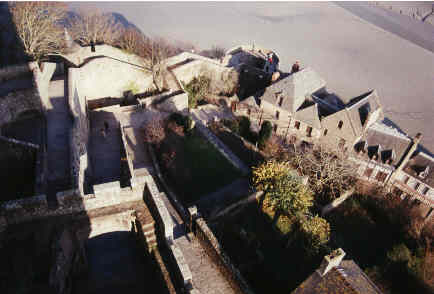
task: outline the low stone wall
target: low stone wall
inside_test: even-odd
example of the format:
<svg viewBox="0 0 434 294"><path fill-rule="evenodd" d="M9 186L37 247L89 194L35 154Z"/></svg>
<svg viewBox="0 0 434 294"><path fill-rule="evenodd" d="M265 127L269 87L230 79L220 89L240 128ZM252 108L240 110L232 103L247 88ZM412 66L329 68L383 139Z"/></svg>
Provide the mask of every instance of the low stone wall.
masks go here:
<svg viewBox="0 0 434 294"><path fill-rule="evenodd" d="M38 91L34 88L30 88L32 89L21 90L14 92L12 92L5 96L0 98L0 126L7 123L12 122L18 119L22 113L31 111L39 113L43 113L43 109Z"/></svg>
<svg viewBox="0 0 434 294"><path fill-rule="evenodd" d="M229 256L222 249L220 244L209 227L208 226L203 218L196 215L192 215L192 227L194 232L196 236L207 253L213 260L217 264L219 269L229 282L231 286L236 293L245 294L255 294L254 293L237 268L232 263ZM189 209L193 211L196 209Z"/></svg>
<svg viewBox="0 0 434 294"><path fill-rule="evenodd" d="M147 193L144 194L150 198L147 199L148 206L152 214L156 219L156 226L160 233L159 236L164 236L163 240L163 245L168 249L170 262L175 271L175 277L182 283L183 291L187 293L194 293L199 294L199 292L193 288L192 281L192 274L182 252L174 242L173 243L175 225L170 214L165 205L162 199L164 193L160 193L152 177L153 176L147 176L146 185Z"/></svg>
<svg viewBox="0 0 434 294"><path fill-rule="evenodd" d="M1 68L0 71L0 83L4 82L8 80L26 77L30 77L32 76L32 72L28 64L20 64L16 65L13 65Z"/></svg>

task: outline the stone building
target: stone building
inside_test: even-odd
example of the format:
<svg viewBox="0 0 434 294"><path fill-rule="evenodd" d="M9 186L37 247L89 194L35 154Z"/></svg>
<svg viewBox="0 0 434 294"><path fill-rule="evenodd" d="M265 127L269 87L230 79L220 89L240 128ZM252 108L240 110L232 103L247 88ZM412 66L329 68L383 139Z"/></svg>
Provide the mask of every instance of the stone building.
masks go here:
<svg viewBox="0 0 434 294"><path fill-rule="evenodd" d="M319 268L306 279L293 293L296 294L317 294L340 293L369 294L381 294L380 290L376 286L356 263L352 260L343 260L345 253L342 249L337 249L329 255L325 256Z"/></svg>

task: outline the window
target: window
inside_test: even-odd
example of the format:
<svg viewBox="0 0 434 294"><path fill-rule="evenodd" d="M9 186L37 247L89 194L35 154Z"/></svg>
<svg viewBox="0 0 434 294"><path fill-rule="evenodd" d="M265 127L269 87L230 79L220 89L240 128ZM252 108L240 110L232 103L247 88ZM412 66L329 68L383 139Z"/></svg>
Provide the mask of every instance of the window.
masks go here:
<svg viewBox="0 0 434 294"><path fill-rule="evenodd" d="M306 130L307 137L311 137L312 131L312 127L308 126Z"/></svg>
<svg viewBox="0 0 434 294"><path fill-rule="evenodd" d="M343 121L339 121L338 126L339 129L342 129L343 123Z"/></svg>
<svg viewBox="0 0 434 294"><path fill-rule="evenodd" d="M387 178L387 174L383 172L381 172L379 171L376 176L376 180L380 182L385 182L386 178Z"/></svg>
<svg viewBox="0 0 434 294"><path fill-rule="evenodd" d="M368 178L372 175L373 169L371 168L367 168L364 173L364 176Z"/></svg>
<svg viewBox="0 0 434 294"><path fill-rule="evenodd" d="M416 183L414 189L415 190L417 191L420 186L420 183Z"/></svg>
<svg viewBox="0 0 434 294"><path fill-rule="evenodd" d="M247 113L250 117L251 111L251 109L249 107L247 110Z"/></svg>
<svg viewBox="0 0 434 294"><path fill-rule="evenodd" d="M278 105L281 107L283 103L283 98L281 95L279 101Z"/></svg>
<svg viewBox="0 0 434 294"><path fill-rule="evenodd" d="M275 114L277 121L279 119L279 115L280 115L279 111L276 111L276 116Z"/></svg>
<svg viewBox="0 0 434 294"><path fill-rule="evenodd" d="M297 140L296 136L292 135L291 135L289 139L289 143L291 144L295 144Z"/></svg>
<svg viewBox="0 0 434 294"><path fill-rule="evenodd" d="M295 121L295 124L294 125L297 130L300 129L300 122L299 121Z"/></svg>
<svg viewBox="0 0 434 294"><path fill-rule="evenodd" d="M328 130L326 128L324 131L324 136L326 136L328 132Z"/></svg>
<svg viewBox="0 0 434 294"><path fill-rule="evenodd" d="M403 181L406 185L409 181L410 177L409 176L405 176Z"/></svg>
<svg viewBox="0 0 434 294"><path fill-rule="evenodd" d="M423 191L422 192L423 195L427 195L429 190L429 188L428 187L424 187Z"/></svg>
<svg viewBox="0 0 434 294"><path fill-rule="evenodd" d="M276 134L277 130L277 126L278 128L277 124L274 124L274 126L273 130Z"/></svg>

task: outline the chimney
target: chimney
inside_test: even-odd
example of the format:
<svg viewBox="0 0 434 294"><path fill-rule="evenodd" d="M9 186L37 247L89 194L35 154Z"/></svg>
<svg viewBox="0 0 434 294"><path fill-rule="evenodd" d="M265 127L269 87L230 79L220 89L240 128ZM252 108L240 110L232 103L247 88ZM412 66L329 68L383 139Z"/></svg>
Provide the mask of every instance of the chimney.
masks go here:
<svg viewBox="0 0 434 294"><path fill-rule="evenodd" d="M339 266L344 257L346 253L340 248L331 252L330 254L325 256L320 266L317 271L320 275L322 277L326 275L332 268Z"/></svg>

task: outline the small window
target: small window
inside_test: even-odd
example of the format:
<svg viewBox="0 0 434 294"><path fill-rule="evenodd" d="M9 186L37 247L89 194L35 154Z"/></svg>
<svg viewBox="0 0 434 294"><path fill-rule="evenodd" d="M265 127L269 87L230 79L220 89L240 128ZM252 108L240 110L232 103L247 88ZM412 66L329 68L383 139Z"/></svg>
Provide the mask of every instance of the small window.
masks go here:
<svg viewBox="0 0 434 294"><path fill-rule="evenodd" d="M324 136L326 136L328 132L328 129L325 129L324 132Z"/></svg>
<svg viewBox="0 0 434 294"><path fill-rule="evenodd" d="M414 189L415 190L417 191L420 186L420 183L416 183Z"/></svg>
<svg viewBox="0 0 434 294"><path fill-rule="evenodd" d="M383 172L378 172L376 176L376 180L380 182L385 182L386 178L387 178L387 174Z"/></svg>
<svg viewBox="0 0 434 294"><path fill-rule="evenodd" d="M277 124L274 124L273 132L274 130L275 134L277 132L277 128L278 128Z"/></svg>
<svg viewBox="0 0 434 294"><path fill-rule="evenodd" d="M292 135L291 135L289 139L289 143L291 144L295 144L297 140L296 136Z"/></svg>
<svg viewBox="0 0 434 294"><path fill-rule="evenodd" d="M279 111L276 111L276 116L275 114L277 121L279 119L279 115L280 115Z"/></svg>
<svg viewBox="0 0 434 294"><path fill-rule="evenodd" d="M339 121L338 126L339 129L342 129L343 123L343 121Z"/></svg>
<svg viewBox="0 0 434 294"><path fill-rule="evenodd" d="M308 126L306 130L307 137L311 137L312 131L312 127Z"/></svg>
<svg viewBox="0 0 434 294"><path fill-rule="evenodd" d="M409 181L410 177L409 176L405 176L404 180L403 181L406 185Z"/></svg>
<svg viewBox="0 0 434 294"><path fill-rule="evenodd" d="M424 187L423 191L422 192L423 195L427 195L429 190L429 188L428 187Z"/></svg>
<svg viewBox="0 0 434 294"><path fill-rule="evenodd" d="M281 95L279 101L278 105L281 107L283 103L283 98Z"/></svg>
<svg viewBox="0 0 434 294"><path fill-rule="evenodd" d="M249 107L247 110L247 113L250 117L251 113L251 109Z"/></svg>
<svg viewBox="0 0 434 294"><path fill-rule="evenodd" d="M299 121L295 121L295 124L294 125L297 130L300 129L300 122Z"/></svg>

